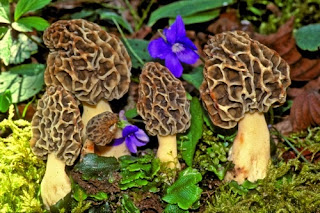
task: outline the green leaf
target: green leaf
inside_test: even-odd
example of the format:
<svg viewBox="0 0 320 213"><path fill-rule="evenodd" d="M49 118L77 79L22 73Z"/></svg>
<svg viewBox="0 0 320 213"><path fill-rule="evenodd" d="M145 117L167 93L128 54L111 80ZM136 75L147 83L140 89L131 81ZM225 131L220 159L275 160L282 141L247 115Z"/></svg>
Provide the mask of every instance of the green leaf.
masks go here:
<svg viewBox="0 0 320 213"><path fill-rule="evenodd" d="M0 27L0 39L5 35L8 30L8 28L6 27Z"/></svg>
<svg viewBox="0 0 320 213"><path fill-rule="evenodd" d="M24 14L28 12L37 10L42 8L51 2L51 0L19 0L16 6L14 16L14 20L16 21Z"/></svg>
<svg viewBox="0 0 320 213"><path fill-rule="evenodd" d="M93 195L89 195L89 196L94 198L98 200L105 201L107 200L109 196L108 195L107 193L101 191L99 192L98 193Z"/></svg>
<svg viewBox="0 0 320 213"><path fill-rule="evenodd" d="M152 61L152 59L148 51L148 47L149 41L140 39L127 39L127 40L129 44L136 53L142 60L145 63L151 61ZM129 49L128 52L131 58L132 62L132 67L138 69L143 67L144 65L145 64L141 64L135 57Z"/></svg>
<svg viewBox="0 0 320 213"><path fill-rule="evenodd" d="M84 10L79 11L81 12L73 13L71 16L71 18L74 19L79 19L86 18L94 14L95 12L92 10L82 9Z"/></svg>
<svg viewBox="0 0 320 213"><path fill-rule="evenodd" d="M2 93L0 93L0 112L4 113L8 111L9 107L12 103L12 96L10 90L7 90Z"/></svg>
<svg viewBox="0 0 320 213"><path fill-rule="evenodd" d="M169 206L168 204L164 210L164 213L188 213L189 211L182 210L178 205L169 204Z"/></svg>
<svg viewBox="0 0 320 213"><path fill-rule="evenodd" d="M10 23L9 12L9 1L7 0L0 0L0 23L5 23L9 24Z"/></svg>
<svg viewBox="0 0 320 213"><path fill-rule="evenodd" d="M123 194L121 201L122 204L125 209L125 211L126 209L128 213L140 213L140 210L135 206L133 202L130 198L129 195L125 194Z"/></svg>
<svg viewBox="0 0 320 213"><path fill-rule="evenodd" d="M6 66L9 65L10 57L11 53L10 53L12 45L12 43L11 30L8 30L5 34L3 38L0 41L0 60L1 58Z"/></svg>
<svg viewBox="0 0 320 213"><path fill-rule="evenodd" d="M113 172L117 171L120 167L119 163L116 158L112 157L102 157L98 156L95 154L87 154L82 161L77 164L74 168L77 171L81 172L82 174L83 179L87 180L92 179L97 179L102 180L109 179Z"/></svg>
<svg viewBox="0 0 320 213"><path fill-rule="evenodd" d="M12 68L8 71L1 73L0 78L0 92L3 92L8 89L12 92L12 103L18 103L26 100L38 93L42 88L44 84L44 72L45 66L42 64L23 64L25 65L20 65Z"/></svg>
<svg viewBox="0 0 320 213"><path fill-rule="evenodd" d="M190 208L198 199L199 201L202 191L202 189L196 185L196 184L202 180L202 176L201 175L196 169L191 169L193 168L189 167L188 168L179 173L179 176L176 182L167 189L167 193L166 194L162 199L170 204L177 204L181 209L186 210Z"/></svg>
<svg viewBox="0 0 320 213"><path fill-rule="evenodd" d="M209 0L182 0L184 1L180 1L174 2L159 8L152 13L148 22L148 26L153 26L159 19L166 18L174 18L178 15L181 15L182 17L191 15L200 12L210 10L224 6L226 6L234 2L234 0L213 0L215 1Z"/></svg>
<svg viewBox="0 0 320 213"><path fill-rule="evenodd" d="M26 17L22 18L17 21L13 23L12 22L12 27L16 30L22 32L32 32L34 28L39 31L44 31L50 24L44 19L43 18L34 16L29 16L31 17Z"/></svg>
<svg viewBox="0 0 320 213"><path fill-rule="evenodd" d="M120 25L131 33L133 33L133 30L131 26L125 19L114 12L109 12L111 11L103 9L100 9L96 10L96 13L99 14L101 19L104 20L111 20L111 22L113 18L117 21L118 25L119 23Z"/></svg>
<svg viewBox="0 0 320 213"><path fill-rule="evenodd" d="M134 109L130 109L126 111L125 110L125 114L126 118L130 119L134 118L138 116L137 109L138 108L132 108Z"/></svg>
<svg viewBox="0 0 320 213"><path fill-rule="evenodd" d="M24 34L20 33L17 40L14 40L12 45L11 50L10 64L19 64L30 58L32 54L34 54L37 52L38 48L37 44L34 42ZM33 38L37 39L36 37Z"/></svg>
<svg viewBox="0 0 320 213"><path fill-rule="evenodd" d="M68 193L65 197L59 200L55 205L51 206L50 207L50 212L53 213L58 213L63 212L62 210L64 210L64 212L65 212L71 212L72 206L72 202L73 200L71 194L72 193Z"/></svg>
<svg viewBox="0 0 320 213"><path fill-rule="evenodd" d="M192 166L192 163L197 143L202 136L203 128L203 112L201 104L197 97L193 97L191 103L190 109L191 117L191 125L189 130L187 134L188 139L182 142L182 156L188 166Z"/></svg>
<svg viewBox="0 0 320 213"><path fill-rule="evenodd" d="M183 74L182 77L183 79L194 86L199 90L201 83L202 85L203 77L203 66L199 66L195 68L194 68L192 72L187 74Z"/></svg>
<svg viewBox="0 0 320 213"><path fill-rule="evenodd" d="M320 34L320 23L316 24L312 24L299 28L295 33L296 44L303 50L314 51L316 51L320 49L320 38L319 40Z"/></svg>
<svg viewBox="0 0 320 213"><path fill-rule="evenodd" d="M201 12L194 14L186 16L183 16L183 21L185 25L191 24L200 23L206 22L214 19L219 16L220 12L220 9L215 9L213 10L212 10ZM169 22L169 24L172 24L175 20L175 18L171 18Z"/></svg>
<svg viewBox="0 0 320 213"><path fill-rule="evenodd" d="M74 199L79 202L81 201L85 201L83 200L87 199L88 196L84 189L77 184L73 183L75 184L72 184L72 188L73 194Z"/></svg>

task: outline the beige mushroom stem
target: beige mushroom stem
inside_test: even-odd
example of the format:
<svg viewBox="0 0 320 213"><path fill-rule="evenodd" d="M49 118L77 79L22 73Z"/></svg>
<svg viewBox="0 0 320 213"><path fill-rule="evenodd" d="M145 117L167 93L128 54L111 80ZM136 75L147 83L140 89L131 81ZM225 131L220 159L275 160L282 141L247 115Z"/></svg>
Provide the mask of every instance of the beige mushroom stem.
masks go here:
<svg viewBox="0 0 320 213"><path fill-rule="evenodd" d="M55 153L48 154L48 155L45 174L41 183L41 194L43 202L48 210L50 206L51 206L57 203L60 199L64 198L67 194L71 192L71 185L70 180L65 171L65 161L61 160L56 157Z"/></svg>
<svg viewBox="0 0 320 213"><path fill-rule="evenodd" d="M120 157L124 155L130 155L130 153L125 144L125 143L120 144L122 145L114 146L110 145L110 146L94 146L93 142L87 139L83 140L85 141L83 147L83 151L85 154L90 153L96 153L100 155L101 156L110 157L108 156ZM83 131L85 131L88 121L93 117L99 114L107 111L112 112L112 110L107 100L101 100L95 105L88 105L90 104L83 103L83 110L82 119L84 126ZM121 137L122 135L121 130L119 129L116 136ZM93 149L95 147L97 150Z"/></svg>
<svg viewBox="0 0 320 213"><path fill-rule="evenodd" d="M244 117L238 124L238 132L236 137L233 143L232 149L230 151L229 160L233 162L235 166L233 171L227 173L225 180L229 181L234 180L241 184L247 179L252 182L253 182L259 179L263 179L266 175L269 162L270 158L270 137L269 132L265 118L263 113L259 112L255 112L253 113L246 113Z"/></svg>
<svg viewBox="0 0 320 213"><path fill-rule="evenodd" d="M158 141L159 145L157 153L157 157L159 158L161 162L165 162L168 163L168 167L172 169L175 168L179 169L180 168L180 164L177 157L177 150L176 135L174 135L162 136L158 135Z"/></svg>

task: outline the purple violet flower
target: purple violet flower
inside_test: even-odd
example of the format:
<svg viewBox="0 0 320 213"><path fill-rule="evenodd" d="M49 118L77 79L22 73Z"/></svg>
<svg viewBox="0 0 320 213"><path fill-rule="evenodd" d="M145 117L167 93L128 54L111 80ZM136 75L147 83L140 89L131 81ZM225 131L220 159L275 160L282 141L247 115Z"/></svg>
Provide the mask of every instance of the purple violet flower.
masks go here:
<svg viewBox="0 0 320 213"><path fill-rule="evenodd" d="M132 125L128 122L126 116L125 118L124 110L121 110L119 113L120 122L122 122L123 128L122 133L122 137L120 138L115 139L113 145L116 146L121 144L125 141L126 145L131 153L137 153L137 147L145 146L149 141L149 138L145 132L141 129L134 125Z"/></svg>
<svg viewBox="0 0 320 213"><path fill-rule="evenodd" d="M148 50L152 58L157 58L164 59L166 67L172 72L174 76L178 78L182 76L183 68L180 61L189 64L194 64L198 60L199 56L195 51L197 50L196 46L192 42L186 35L185 27L181 16L177 16L176 20L168 29L164 29L164 35L166 38L166 40L162 37L154 40L149 43Z"/></svg>

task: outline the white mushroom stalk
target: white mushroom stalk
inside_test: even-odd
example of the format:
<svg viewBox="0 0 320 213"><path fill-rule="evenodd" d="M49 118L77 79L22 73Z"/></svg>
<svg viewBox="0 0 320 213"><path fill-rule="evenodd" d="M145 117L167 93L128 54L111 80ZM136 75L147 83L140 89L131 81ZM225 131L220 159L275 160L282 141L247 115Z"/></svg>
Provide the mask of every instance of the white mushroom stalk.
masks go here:
<svg viewBox="0 0 320 213"><path fill-rule="evenodd" d="M234 180L241 184L246 179L253 182L259 179L263 179L267 175L267 170L270 160L270 136L266 121L263 113L259 112L252 113L246 113L244 117L239 121L238 126L238 132L233 144L229 154L229 160L233 162L234 166L234 169L226 174L225 180L229 181Z"/></svg>
<svg viewBox="0 0 320 213"><path fill-rule="evenodd" d="M157 136L158 140L159 148L158 146L157 156L160 160L162 162L168 163L168 168L181 168L180 164L177 157L177 148L176 135L161 136L159 135Z"/></svg>

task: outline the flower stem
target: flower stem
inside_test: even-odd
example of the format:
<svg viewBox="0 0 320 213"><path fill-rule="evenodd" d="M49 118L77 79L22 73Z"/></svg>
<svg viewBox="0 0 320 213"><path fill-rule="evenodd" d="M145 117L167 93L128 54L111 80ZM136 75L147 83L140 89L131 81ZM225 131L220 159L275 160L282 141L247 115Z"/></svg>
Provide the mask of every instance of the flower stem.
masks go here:
<svg viewBox="0 0 320 213"><path fill-rule="evenodd" d="M126 38L122 30L117 22L113 17L112 19L113 21L121 35L122 38L124 42L133 55L139 62L140 63L142 64L140 65L144 65L144 62L137 54L133 49Z"/></svg>

